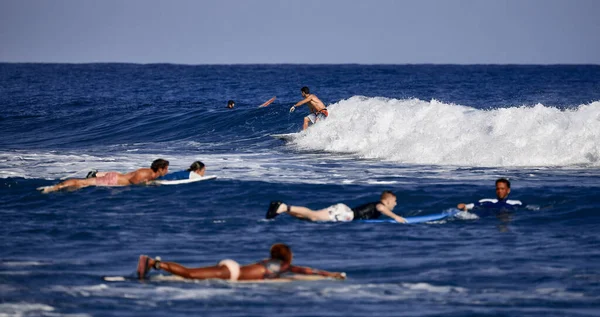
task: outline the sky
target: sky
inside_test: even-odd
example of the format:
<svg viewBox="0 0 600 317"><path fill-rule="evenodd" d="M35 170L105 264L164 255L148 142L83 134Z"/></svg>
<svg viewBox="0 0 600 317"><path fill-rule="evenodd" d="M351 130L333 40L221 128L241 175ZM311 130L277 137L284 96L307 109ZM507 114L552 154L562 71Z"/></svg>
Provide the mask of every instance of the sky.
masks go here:
<svg viewBox="0 0 600 317"><path fill-rule="evenodd" d="M91 63L96 62L200 64L276 64L286 63L319 64L423 64L600 64L600 0L331 0L164 0L0 0L0 62Z"/></svg>

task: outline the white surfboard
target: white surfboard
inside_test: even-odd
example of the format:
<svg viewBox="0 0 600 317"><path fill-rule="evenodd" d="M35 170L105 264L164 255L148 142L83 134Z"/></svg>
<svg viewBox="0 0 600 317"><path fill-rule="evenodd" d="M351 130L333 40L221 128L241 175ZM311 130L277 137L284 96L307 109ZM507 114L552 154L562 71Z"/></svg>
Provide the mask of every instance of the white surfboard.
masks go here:
<svg viewBox="0 0 600 317"><path fill-rule="evenodd" d="M218 177L215 175L209 175L211 176L206 176L195 178L190 179L174 180L156 180L148 182L148 184L155 185L177 185L197 182L215 179ZM48 190L54 187L54 184L49 186L43 186L35 188L43 193L47 193ZM99 187L125 187L123 186L96 186Z"/></svg>
<svg viewBox="0 0 600 317"><path fill-rule="evenodd" d="M298 133L294 133L278 134L274 134L270 135L271 137L289 142L290 141L294 140L296 138L300 135L299 131Z"/></svg>
<svg viewBox="0 0 600 317"><path fill-rule="evenodd" d="M151 182L152 184L165 185L175 185L191 183L208 180L216 179L218 177L215 175L212 175L208 176L204 176L196 178L177 180L156 180Z"/></svg>
<svg viewBox="0 0 600 317"><path fill-rule="evenodd" d="M332 280L336 279L318 275L306 275L294 274L284 278L261 280L251 280L233 281L218 279L207 279L214 281L221 281L231 283L283 283L297 281L309 281ZM204 281L206 280L188 279L174 275L164 275L160 274L158 275L152 275L147 277L144 281L169 282L197 282ZM137 281L137 278L122 276L104 276L102 280L109 282L114 282Z"/></svg>

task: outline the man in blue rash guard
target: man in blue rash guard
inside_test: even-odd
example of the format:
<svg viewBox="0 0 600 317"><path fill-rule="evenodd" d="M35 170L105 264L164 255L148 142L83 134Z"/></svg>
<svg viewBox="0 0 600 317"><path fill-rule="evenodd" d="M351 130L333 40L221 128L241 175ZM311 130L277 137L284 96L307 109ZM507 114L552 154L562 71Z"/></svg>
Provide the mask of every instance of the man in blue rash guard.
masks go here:
<svg viewBox="0 0 600 317"><path fill-rule="evenodd" d="M175 180L194 179L203 177L205 173L206 167L205 169L205 164L200 161L195 161L190 167L189 169L168 174L165 175L157 180Z"/></svg>
<svg viewBox="0 0 600 317"><path fill-rule="evenodd" d="M457 208L464 211L468 211L474 209L491 209L498 210L511 211L523 206L522 202L517 200L509 200L507 199L510 192L510 181L504 178L496 179L495 186L496 184L496 191L497 199L482 199L477 202L468 204L462 203L457 204Z"/></svg>

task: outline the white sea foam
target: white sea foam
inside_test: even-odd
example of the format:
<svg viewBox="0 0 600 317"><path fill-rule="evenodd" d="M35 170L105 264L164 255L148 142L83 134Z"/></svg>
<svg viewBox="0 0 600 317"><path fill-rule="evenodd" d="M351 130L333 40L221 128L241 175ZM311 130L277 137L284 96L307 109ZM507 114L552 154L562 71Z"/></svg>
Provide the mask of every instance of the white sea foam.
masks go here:
<svg viewBox="0 0 600 317"><path fill-rule="evenodd" d="M402 283L402 287L403 286L411 290L418 291L422 291L432 293L443 293L441 294L450 293L463 293L467 292L467 289L461 287L451 286L437 286L426 283Z"/></svg>
<svg viewBox="0 0 600 317"><path fill-rule="evenodd" d="M392 161L411 164L477 166L565 166L581 164L600 166L600 101L565 110L538 104L532 107L515 107L486 110L480 110L460 105L448 104L433 100L428 102L415 99L403 100L380 98L352 97L331 106L329 118L309 129L291 143L300 149L342 153L354 153L360 157Z"/></svg>
<svg viewBox="0 0 600 317"><path fill-rule="evenodd" d="M354 299L366 302L377 302L388 301L392 302L415 299L426 301L457 303L476 305L493 303L500 304L510 303L516 300L533 300L538 301L551 300L562 301L581 300L593 302L598 301L598 296L594 294L567 290L559 287L537 287L525 290L507 290L503 288L487 288L483 290L474 290L463 287L451 285L437 285L424 282L404 283L374 283L358 284L350 282L304 283L291 283L287 285L259 284L239 284L233 285L226 282L203 281L179 282L160 283L144 286L126 284L77 286L54 286L51 291L63 293L76 297L92 297L125 298L136 300L141 305L158 305L157 302L168 301L206 299L249 300L260 302L276 293L280 295L283 289L287 294L292 293L294 297L302 297L325 301L335 299L350 300ZM191 283L198 284L193 287L187 287Z"/></svg>
<svg viewBox="0 0 600 317"><path fill-rule="evenodd" d="M20 267L23 266L38 266L51 265L48 263L46 263L38 261L0 261L0 266Z"/></svg>
<svg viewBox="0 0 600 317"><path fill-rule="evenodd" d="M478 219L479 217L475 214L474 213L462 211L453 216L456 218L464 220L469 220Z"/></svg>
<svg viewBox="0 0 600 317"><path fill-rule="evenodd" d="M0 316L29 316L35 314L40 314L44 312L50 312L55 311L53 307L48 305L32 303L0 303Z"/></svg>
<svg viewBox="0 0 600 317"><path fill-rule="evenodd" d="M171 161L170 172L185 169L195 160L202 160L207 166L207 174L218 176L218 181L231 179L247 181L261 181L275 183L338 184L390 185L406 184L417 178L420 183L444 183L456 181L487 184L499 177L522 174L524 168L481 168L474 174L470 168L465 169L457 166L434 166L402 164L391 162L380 162L368 160L358 160L353 157L328 153L292 153L294 154L276 152L286 148L273 149L266 150L261 153L196 154L186 153L164 155L164 153L148 154L121 153L117 155L96 156L87 154L69 153L17 151L0 152L0 178L19 177L34 179L56 180L71 177L84 177L90 169L126 172L142 167L147 167L152 160L161 157ZM552 173L558 176L564 174L570 177L576 174L591 176L598 176L600 170L577 167L570 167L565 169L553 168ZM544 168L526 169L530 173L548 173ZM537 181L536 177L528 176L523 181L528 180ZM594 184L593 179L588 177L589 181Z"/></svg>
<svg viewBox="0 0 600 317"><path fill-rule="evenodd" d="M525 175L533 180L539 172L551 167L553 173L561 174L561 169L570 175L577 169L596 175L600 162L600 101L568 110L562 110L542 105L485 110L433 101L427 102L416 99L402 100L379 98L354 97L330 106L330 117L307 130L290 144L258 149L253 153L205 153L201 145L197 150L178 151L181 141L156 144L156 150L140 152L129 152L135 145L108 145L105 149L98 147L92 152L72 150L68 152L24 150L0 151L0 178L14 177L56 179L71 177L84 177L90 169L125 172L148 166L152 160L161 157L171 161L170 171L186 169L192 161L201 160L207 164L207 173L218 178L279 183L344 184L397 185L416 178L422 182L451 181L488 182L499 177L506 177L508 169L517 170L516 175ZM478 173L470 173L471 168L479 168ZM115 153L115 146L122 149Z"/></svg>
<svg viewBox="0 0 600 317"><path fill-rule="evenodd" d="M360 284L338 285L335 287L326 287L322 289L307 289L299 292L299 296L314 297L316 291L319 297L324 297L335 298L342 297L346 299L359 299L363 301L393 301L404 300L414 298L421 298L427 295L442 295L446 296L454 294L464 294L468 292L466 288L451 286L438 286L426 283L411 283L393 284L386 283L382 284Z"/></svg>
<svg viewBox="0 0 600 317"><path fill-rule="evenodd" d="M315 157L310 155L300 159L296 157L283 157L269 152L253 154L193 154L185 153L164 155L164 153L148 154L122 153L118 155L96 156L84 154L70 153L16 151L0 152L0 178L16 177L53 179L76 178L84 177L89 170L128 172L143 167L148 167L153 160L159 157L170 160L170 172L186 169L193 161L201 160L207 165L207 173L211 175L217 175L219 179L232 179L257 180L276 182L295 182L301 174L302 182L315 183L326 183L330 181L348 181L348 172L341 173L333 177L325 177L325 173L318 173L321 169L325 172L329 169L315 166ZM315 171L315 173L305 173L309 170Z"/></svg>
<svg viewBox="0 0 600 317"><path fill-rule="evenodd" d="M141 299L152 298L157 301L168 300L181 300L220 297L226 297L235 296L235 289L231 288L219 288L201 287L189 289L190 288L182 288L174 286L161 286L141 288L140 287L118 286L103 284L98 285L78 286L73 287L63 286L56 286L52 288L53 291L65 293L77 297L89 297L94 296L118 298L123 297L133 299ZM196 281L200 284L204 284L208 285L206 281ZM186 283L183 281L178 281L178 283Z"/></svg>
<svg viewBox="0 0 600 317"><path fill-rule="evenodd" d="M33 303L27 303L23 302L21 303L0 303L0 317L5 317L36 316L46 316L53 317L51 316L72 317L87 317L91 315L83 313L69 314L65 314L57 312L55 308L51 306L43 304Z"/></svg>

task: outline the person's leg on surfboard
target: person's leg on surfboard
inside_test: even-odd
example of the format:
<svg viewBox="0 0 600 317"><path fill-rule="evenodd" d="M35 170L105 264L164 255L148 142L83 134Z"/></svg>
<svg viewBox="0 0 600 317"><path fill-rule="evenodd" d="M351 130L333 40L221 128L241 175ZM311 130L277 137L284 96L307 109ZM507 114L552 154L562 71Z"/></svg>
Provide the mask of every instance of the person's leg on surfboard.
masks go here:
<svg viewBox="0 0 600 317"><path fill-rule="evenodd" d="M273 218L282 213L286 212L292 216L300 219L304 219L312 221L330 221L328 210L326 209L315 211L305 207L299 206L289 206L282 202L272 202L267 213L266 219L270 219Z"/></svg>
<svg viewBox="0 0 600 317"><path fill-rule="evenodd" d="M309 124L311 121L311 120L308 116L304 118L303 125L303 130L306 130L308 128Z"/></svg>
<svg viewBox="0 0 600 317"><path fill-rule="evenodd" d="M239 266L235 261L229 260L221 261L218 265L198 268L189 268L174 262L164 262L158 259L153 259L144 255L141 255L138 265L138 279L145 279L150 269L162 270L181 277L191 279L233 279L237 280L239 276Z"/></svg>
<svg viewBox="0 0 600 317"><path fill-rule="evenodd" d="M72 179L66 180L56 185L49 187L47 187L43 188L42 192L44 193L48 193L60 190L66 188L78 189L81 188L91 186L96 184L96 179L94 178L91 178L87 179Z"/></svg>

